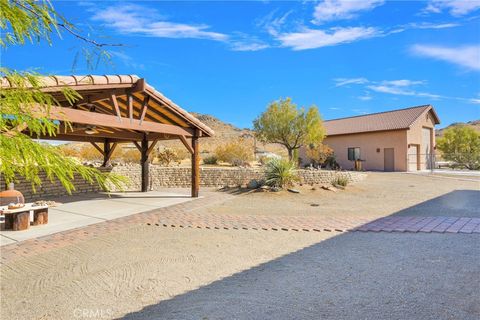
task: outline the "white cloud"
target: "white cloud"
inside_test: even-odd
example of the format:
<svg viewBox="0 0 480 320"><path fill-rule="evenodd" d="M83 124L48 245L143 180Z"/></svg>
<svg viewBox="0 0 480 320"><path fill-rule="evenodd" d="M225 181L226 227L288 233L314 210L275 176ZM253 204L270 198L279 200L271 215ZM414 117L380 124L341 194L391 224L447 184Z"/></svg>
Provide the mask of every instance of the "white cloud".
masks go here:
<svg viewBox="0 0 480 320"><path fill-rule="evenodd" d="M450 47L427 45L422 45L418 44L413 46L412 46L411 50L414 54L448 62L461 66L468 69L476 70L480 70L480 45L475 45L459 47Z"/></svg>
<svg viewBox="0 0 480 320"><path fill-rule="evenodd" d="M253 42L237 41L233 41L230 46L231 50L236 51L257 51L265 49L271 47L267 44L262 42Z"/></svg>
<svg viewBox="0 0 480 320"><path fill-rule="evenodd" d="M297 32L278 34L276 37L284 47L290 47L294 50L301 50L318 48L337 45L374 37L379 35L379 31L375 28L369 27L347 27L345 28L334 28L327 31L307 28L304 28Z"/></svg>
<svg viewBox="0 0 480 320"><path fill-rule="evenodd" d="M210 26L203 24L190 24L178 23L166 21L165 17L159 15L156 10L136 5L119 5L96 10L92 17L92 20L99 21L123 34L138 34L146 36L169 38L191 38L206 39L218 41L226 41L229 39L228 35L221 33L209 31Z"/></svg>
<svg viewBox="0 0 480 320"><path fill-rule="evenodd" d="M382 5L385 2L382 0L365 0L359 1L337 0L325 0L316 5L314 13L314 23L320 23L329 21L349 19L356 17L359 12L371 10L378 6Z"/></svg>
<svg viewBox="0 0 480 320"><path fill-rule="evenodd" d="M335 86L338 87L347 85L352 84L364 84L369 82L368 79L362 77L360 78L335 78L334 81L336 82Z"/></svg>
<svg viewBox="0 0 480 320"><path fill-rule="evenodd" d="M425 81L421 80L422 81L417 81L402 79L404 80L394 80L382 81L383 84L395 86L400 87L406 87L416 85L425 84Z"/></svg>
<svg viewBox="0 0 480 320"><path fill-rule="evenodd" d="M113 57L118 59L120 61L126 66L130 68L141 70L145 70L145 65L141 63L137 63L132 57L127 54L123 52L115 51L109 51L109 52Z"/></svg>
<svg viewBox="0 0 480 320"><path fill-rule="evenodd" d="M371 96L367 94L368 95L360 96L357 98L361 100L364 101L368 101L372 99L372 96Z"/></svg>
<svg viewBox="0 0 480 320"><path fill-rule="evenodd" d="M466 15L479 9L480 9L480 1L476 0L431 0L423 11L426 13L440 13L446 9L452 15L457 17Z"/></svg>

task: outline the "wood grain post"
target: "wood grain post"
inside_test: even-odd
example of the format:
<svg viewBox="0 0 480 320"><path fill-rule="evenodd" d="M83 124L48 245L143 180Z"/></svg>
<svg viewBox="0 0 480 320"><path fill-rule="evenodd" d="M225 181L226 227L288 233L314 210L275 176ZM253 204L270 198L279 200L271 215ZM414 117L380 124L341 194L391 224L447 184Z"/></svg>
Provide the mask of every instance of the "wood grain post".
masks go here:
<svg viewBox="0 0 480 320"><path fill-rule="evenodd" d="M104 156L102 167L105 167L110 166L110 159L109 154L110 156L110 143L109 139L105 139L103 151L103 158Z"/></svg>
<svg viewBox="0 0 480 320"><path fill-rule="evenodd" d="M148 143L147 136L145 133L141 142L141 190L142 192L146 192L148 191L149 181L149 171L148 154L148 150L149 148Z"/></svg>
<svg viewBox="0 0 480 320"><path fill-rule="evenodd" d="M193 151L192 155L191 168L192 175L191 180L191 197L198 197L199 195L200 177L200 156L199 147L198 132L199 131L195 130L195 134L192 138L192 147Z"/></svg>

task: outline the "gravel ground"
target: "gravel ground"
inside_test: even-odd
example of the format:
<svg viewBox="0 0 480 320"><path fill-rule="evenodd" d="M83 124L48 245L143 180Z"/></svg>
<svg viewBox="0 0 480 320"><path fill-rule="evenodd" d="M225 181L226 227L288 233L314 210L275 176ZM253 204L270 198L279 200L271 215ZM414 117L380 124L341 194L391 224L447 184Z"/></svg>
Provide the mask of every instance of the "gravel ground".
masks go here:
<svg viewBox="0 0 480 320"><path fill-rule="evenodd" d="M475 320L480 318L480 235L351 233L338 236L203 287L128 315L124 319L341 319L430 319L434 320L449 319Z"/></svg>
<svg viewBox="0 0 480 320"><path fill-rule="evenodd" d="M242 195L231 201L205 208L204 212L223 214L243 215L294 216L318 216L325 217L350 216L374 218L395 214L410 215L435 215L477 217L480 215L480 179L465 180L461 176L457 179L436 176L398 173L369 173L366 179L353 185L349 185L346 190L335 192L323 190L318 186L314 186L315 190L311 190L312 186L297 187L302 193L296 194L285 191L274 193L256 192Z"/></svg>

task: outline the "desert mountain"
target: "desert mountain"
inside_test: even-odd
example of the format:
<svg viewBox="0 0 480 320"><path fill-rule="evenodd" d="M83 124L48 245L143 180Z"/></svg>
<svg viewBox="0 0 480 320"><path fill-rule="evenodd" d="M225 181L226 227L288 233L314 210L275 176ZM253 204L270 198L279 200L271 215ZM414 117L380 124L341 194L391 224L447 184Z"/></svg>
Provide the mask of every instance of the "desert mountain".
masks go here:
<svg viewBox="0 0 480 320"><path fill-rule="evenodd" d="M441 129L436 130L436 136L439 137L443 136L443 134L446 129L458 126L468 126L474 128L475 130L480 132L480 120L473 120L465 123L461 122L453 123L446 127Z"/></svg>

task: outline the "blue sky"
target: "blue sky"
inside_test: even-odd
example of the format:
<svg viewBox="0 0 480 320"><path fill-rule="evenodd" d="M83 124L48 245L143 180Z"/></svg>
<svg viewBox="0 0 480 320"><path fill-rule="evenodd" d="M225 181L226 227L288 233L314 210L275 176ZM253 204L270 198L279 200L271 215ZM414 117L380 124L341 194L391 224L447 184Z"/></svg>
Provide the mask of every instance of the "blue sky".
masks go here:
<svg viewBox="0 0 480 320"><path fill-rule="evenodd" d="M221 2L99 1L93 2L53 1L54 7L86 34L102 42L123 43L125 47L111 48L113 65L100 65L96 70L87 70L84 65L77 65L76 74L137 74L186 110L211 114L240 127L251 127L252 121L271 101L288 96L301 106L317 105L325 120L424 104L434 105L442 121L441 128L453 122L480 119L480 1L437 0L420 2L391 2L378 0L358 1L329 0L310 2ZM19 70L32 69L51 74L71 74L73 58L81 43L66 33L61 39L55 38L51 47L47 44L12 47L2 53L2 64Z"/></svg>

